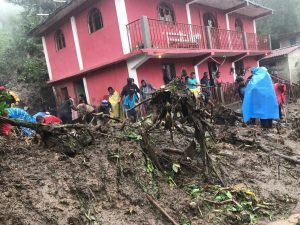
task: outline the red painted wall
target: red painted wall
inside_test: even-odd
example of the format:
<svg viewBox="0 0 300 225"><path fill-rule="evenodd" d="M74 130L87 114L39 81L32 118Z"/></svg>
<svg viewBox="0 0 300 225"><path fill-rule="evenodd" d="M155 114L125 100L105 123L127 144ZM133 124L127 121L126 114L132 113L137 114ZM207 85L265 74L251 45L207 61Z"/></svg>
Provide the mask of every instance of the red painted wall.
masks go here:
<svg viewBox="0 0 300 225"><path fill-rule="evenodd" d="M76 16L76 21L80 44L84 67L86 69L94 66L100 64L110 61L123 55L123 53L121 41L116 12L114 0L99 0L92 6L86 9ZM103 23L103 28L91 34L89 33L88 24L88 12L94 7L99 9L102 15Z"/></svg>
<svg viewBox="0 0 300 225"><path fill-rule="evenodd" d="M163 79L162 65L165 64L171 63L175 64L176 76L180 77L182 69L186 69L187 73L189 74L194 71L194 66L191 59L150 59L137 69L138 79L140 83L142 81L140 80L145 80L149 82L158 88L162 86L164 84Z"/></svg>
<svg viewBox="0 0 300 225"><path fill-rule="evenodd" d="M150 59L145 63L137 69L138 77L139 81L146 80L151 83L157 87L159 87L164 84L163 80L162 65L165 63L175 63L176 75L179 77L181 74L182 69L186 69L187 73L189 74L194 71L193 60L189 59ZM221 76L223 82L234 82L234 76L230 72L232 65L232 60L228 57L224 63L223 62L224 58L213 58L222 64L220 67ZM207 60L198 66L198 71L200 80L203 76L203 72L208 72L208 62L213 60ZM248 58L244 60L245 68L252 67L257 65L255 58Z"/></svg>
<svg viewBox="0 0 300 225"><path fill-rule="evenodd" d="M192 24L195 25L199 25L204 26L204 22L203 19L204 14L208 12L212 14L215 18L217 20L217 24L219 29L226 29L226 18L224 13L220 10L213 8L197 4L193 4L190 8L191 10L191 14Z"/></svg>
<svg viewBox="0 0 300 225"><path fill-rule="evenodd" d="M90 99L92 105L99 106L100 103L104 95L108 95L108 93L107 89L110 85L112 87L120 93L121 93L123 86L127 83L128 73L127 67L126 63L122 63L115 65L103 70L96 71L87 75L86 77L87 83Z"/></svg>
<svg viewBox="0 0 300 225"><path fill-rule="evenodd" d="M250 33L254 33L254 30L253 19L240 15L234 14L232 15L230 15L229 18L230 29L235 31L236 30L235 27L235 22L236 18L238 18L242 21L243 25L243 28L244 32Z"/></svg>
<svg viewBox="0 0 300 225"><path fill-rule="evenodd" d="M158 19L158 13L157 9L160 2L162 2L161 0L140 0L136 1L130 0L125 0L126 7L128 19L129 22L131 22L138 19L142 16L148 16L148 18L153 19ZM187 19L185 5L186 1L182 0L164 0L163 2L168 3L173 9L175 14L176 22L181 23L187 23Z"/></svg>
<svg viewBox="0 0 300 225"><path fill-rule="evenodd" d="M53 80L65 78L66 77L70 74L75 73L79 71L79 67L76 53L74 41L71 27L70 22L71 21L67 20L65 22L60 28L63 32L66 44L66 47L58 51L56 50L55 35L56 30L53 31L45 35L45 37L48 53L50 63L52 71Z"/></svg>
<svg viewBox="0 0 300 225"><path fill-rule="evenodd" d="M64 96L62 94L61 89L63 88L67 88L69 96L70 96L74 99L76 104L77 104L76 97L75 87L74 86L73 81L69 81L71 80L67 81L61 82L55 85L55 87L58 103L60 104L63 99L64 101Z"/></svg>

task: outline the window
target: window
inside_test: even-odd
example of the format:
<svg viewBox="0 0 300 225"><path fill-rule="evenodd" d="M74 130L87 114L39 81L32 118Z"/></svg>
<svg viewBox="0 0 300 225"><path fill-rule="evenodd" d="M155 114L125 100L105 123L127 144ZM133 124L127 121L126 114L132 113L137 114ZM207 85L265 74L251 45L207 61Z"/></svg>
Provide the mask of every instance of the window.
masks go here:
<svg viewBox="0 0 300 225"><path fill-rule="evenodd" d="M217 22L214 16L210 13L205 13L203 17L204 21L204 25L208 27L217 27Z"/></svg>
<svg viewBox="0 0 300 225"><path fill-rule="evenodd" d="M163 80L165 84L167 84L173 80L176 76L175 65L173 64L163 64L162 68L163 74Z"/></svg>
<svg viewBox="0 0 300 225"><path fill-rule="evenodd" d="M62 31L60 30L58 30L55 34L56 50L58 51L66 47L66 45L64 35Z"/></svg>
<svg viewBox="0 0 300 225"><path fill-rule="evenodd" d="M235 30L238 32L243 32L243 24L241 20L237 18L235 21Z"/></svg>
<svg viewBox="0 0 300 225"><path fill-rule="evenodd" d="M97 8L93 8L90 12L88 18L89 33L93 33L102 28L103 27L103 23L102 16L100 12Z"/></svg>
<svg viewBox="0 0 300 225"><path fill-rule="evenodd" d="M158 14L159 20L161 20L171 22L175 22L175 16L174 12L170 6L165 3L161 3L158 8Z"/></svg>
<svg viewBox="0 0 300 225"><path fill-rule="evenodd" d="M289 37L289 42L290 46L292 46L296 45L296 37L291 37L290 39Z"/></svg>

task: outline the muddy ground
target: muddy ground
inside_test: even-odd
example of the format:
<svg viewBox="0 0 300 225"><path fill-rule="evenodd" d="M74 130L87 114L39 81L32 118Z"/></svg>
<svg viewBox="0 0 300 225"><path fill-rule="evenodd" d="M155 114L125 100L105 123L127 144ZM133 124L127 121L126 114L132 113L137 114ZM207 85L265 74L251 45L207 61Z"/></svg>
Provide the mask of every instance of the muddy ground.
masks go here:
<svg viewBox="0 0 300 225"><path fill-rule="evenodd" d="M244 127L240 123L235 126L215 125L216 143L208 137L209 151L217 168L221 168L220 172L227 187L241 186L250 190L258 201L266 203L268 210L268 215L261 215L252 221L229 218L221 207L204 203L206 196L205 191L214 188L220 188L220 182L212 172L208 180L204 178L202 168L194 167L193 163L181 165L179 173L171 172L167 174L160 174L150 163L146 163L138 141L123 137L116 124L109 127L105 134L95 133L96 140L94 144L86 148L79 154L71 158L43 147L15 139L7 140L1 138L0 143L0 224L19 225L23 224L38 225L64 225L68 224L79 225L83 224L104 225L165 225L172 224L147 200L145 192L149 193L178 223L183 225L218 224L289 224L299 224L300 216L300 167L272 153L277 152L300 160L300 104L293 103L288 106L288 124L283 123L272 130L266 131L255 125ZM170 146L169 133L162 131L151 135L154 144L158 147ZM204 190L195 200L186 191L191 184L196 185ZM188 142L176 131L174 135L176 148L184 148Z"/></svg>

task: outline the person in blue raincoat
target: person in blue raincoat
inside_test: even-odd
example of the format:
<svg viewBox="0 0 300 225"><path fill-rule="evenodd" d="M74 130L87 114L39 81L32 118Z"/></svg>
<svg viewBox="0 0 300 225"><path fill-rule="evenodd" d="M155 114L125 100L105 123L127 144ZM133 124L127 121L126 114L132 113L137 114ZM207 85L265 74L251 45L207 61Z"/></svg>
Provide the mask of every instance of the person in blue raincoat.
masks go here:
<svg viewBox="0 0 300 225"><path fill-rule="evenodd" d="M262 67L256 67L251 70L252 74L252 78L248 83L245 90L244 99L242 109L243 116L244 122L248 122L250 118L261 119L261 126L264 128L272 128L272 119L279 119L279 111L278 104L273 84L270 76L266 68Z"/></svg>

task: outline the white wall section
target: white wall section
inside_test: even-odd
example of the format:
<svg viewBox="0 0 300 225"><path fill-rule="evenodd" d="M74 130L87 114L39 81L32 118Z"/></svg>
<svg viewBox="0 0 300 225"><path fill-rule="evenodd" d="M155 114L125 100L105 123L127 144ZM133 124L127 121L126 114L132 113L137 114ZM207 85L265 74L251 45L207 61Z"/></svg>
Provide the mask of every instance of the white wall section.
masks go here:
<svg viewBox="0 0 300 225"><path fill-rule="evenodd" d="M43 35L42 40L43 48L46 61L47 68L49 76L49 80L52 80L52 78L53 80L51 67L48 54L48 50L47 49L45 37Z"/></svg>
<svg viewBox="0 0 300 225"><path fill-rule="evenodd" d="M139 81L136 69L140 66L150 58L151 57L143 55L141 56L136 57L127 60L127 65L129 77L134 79L137 86L141 86L139 85Z"/></svg>
<svg viewBox="0 0 300 225"><path fill-rule="evenodd" d="M226 24L227 30L230 30L230 24L229 19L229 15L227 12L226 17Z"/></svg>
<svg viewBox="0 0 300 225"><path fill-rule="evenodd" d="M83 70L84 69L83 65L83 61L80 47L79 39L77 30L76 21L74 16L72 16L70 20L71 20L71 24L72 30L75 46L78 62L80 70Z"/></svg>
<svg viewBox="0 0 300 225"><path fill-rule="evenodd" d="M118 22L120 34L122 44L123 52L124 54L128 54L130 51L129 42L128 38L126 25L128 24L128 20L127 13L126 9L125 0L115 0L115 4L117 15Z"/></svg>
<svg viewBox="0 0 300 225"><path fill-rule="evenodd" d="M83 80L84 87L86 99L88 104L90 104L90 98L88 89L86 77L84 77Z"/></svg>

